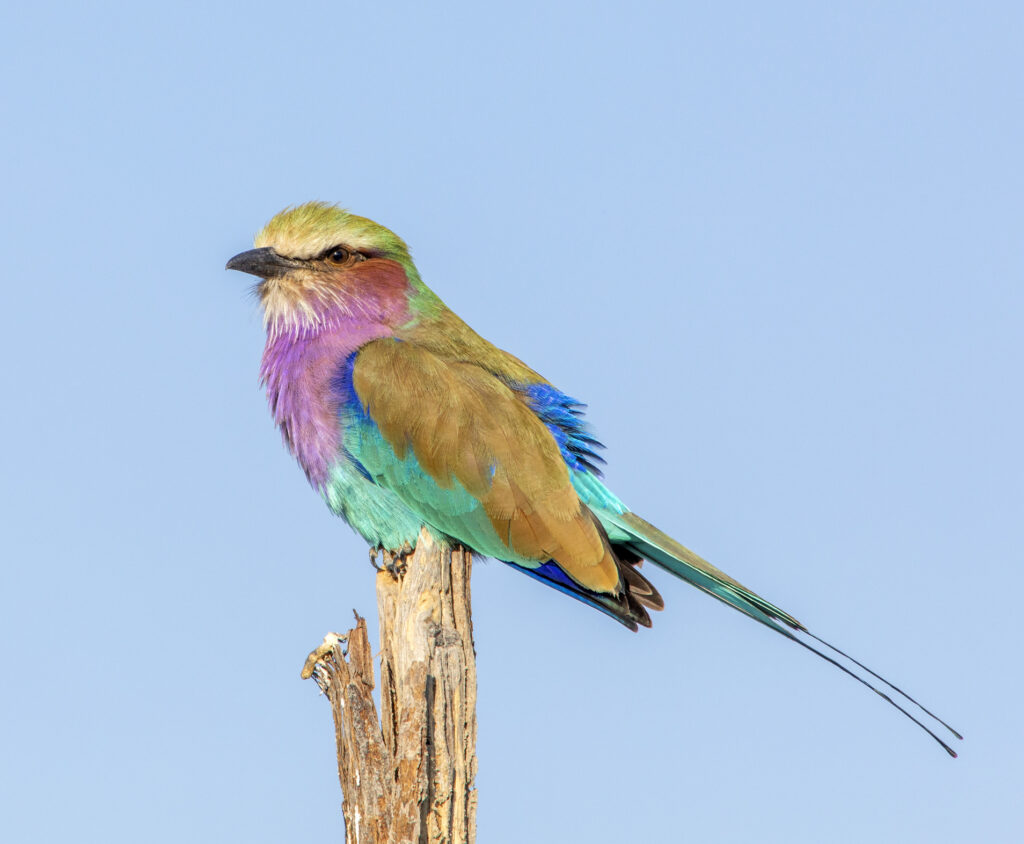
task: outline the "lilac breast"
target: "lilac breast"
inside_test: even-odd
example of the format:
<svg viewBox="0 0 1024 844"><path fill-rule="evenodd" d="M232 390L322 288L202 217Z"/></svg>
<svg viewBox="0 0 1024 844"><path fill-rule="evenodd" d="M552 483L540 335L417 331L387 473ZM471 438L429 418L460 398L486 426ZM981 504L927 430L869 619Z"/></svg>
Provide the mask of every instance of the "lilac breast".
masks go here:
<svg viewBox="0 0 1024 844"><path fill-rule="evenodd" d="M393 326L405 324L410 319L408 278L402 265L389 259L372 259L341 272L334 281L335 299L311 298L306 302L316 319L300 328L268 337L261 366L261 382L265 385L270 409L289 449L304 469L311 484L319 490L325 486L331 466L337 461L341 434L338 411L341 399L332 381L351 354L371 340L393 335Z"/></svg>
<svg viewBox="0 0 1024 844"><path fill-rule="evenodd" d="M337 460L340 433L338 411L340 400L331 385L332 379L351 353L371 340L390 335L392 331L387 325L341 320L331 330L309 337L281 336L267 341L261 368L261 381L266 387L268 400L275 423L280 427L285 442L304 470L311 484L319 490L325 485L331 465Z"/></svg>

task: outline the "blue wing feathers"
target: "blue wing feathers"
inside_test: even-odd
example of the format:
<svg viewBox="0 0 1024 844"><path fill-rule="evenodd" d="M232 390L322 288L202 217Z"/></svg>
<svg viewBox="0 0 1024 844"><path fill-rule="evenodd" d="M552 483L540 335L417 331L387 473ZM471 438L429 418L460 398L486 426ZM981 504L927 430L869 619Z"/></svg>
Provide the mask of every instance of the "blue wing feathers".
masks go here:
<svg viewBox="0 0 1024 844"><path fill-rule="evenodd" d="M531 408L548 428L558 445L564 459L571 469L585 471L599 477L603 474L597 464L604 464L605 460L594 450L605 447L593 436L588 424L582 420L584 404L547 384L512 385L524 397Z"/></svg>

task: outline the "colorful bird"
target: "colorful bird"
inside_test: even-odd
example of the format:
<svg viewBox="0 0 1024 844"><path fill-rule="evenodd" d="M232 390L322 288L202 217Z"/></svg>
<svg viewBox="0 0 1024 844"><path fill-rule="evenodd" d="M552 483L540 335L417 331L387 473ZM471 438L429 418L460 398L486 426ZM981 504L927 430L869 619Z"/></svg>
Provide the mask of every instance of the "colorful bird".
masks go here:
<svg viewBox="0 0 1024 844"><path fill-rule="evenodd" d="M924 729L954 757L952 749L919 720L851 668L807 643L811 638L919 705L878 675L809 632L797 619L747 588L629 510L602 482L597 442L583 419L583 404L558 389L518 359L479 336L422 282L405 243L387 228L330 204L309 203L280 212L255 236L255 249L234 256L226 266L261 278L255 290L262 305L267 336L260 374L275 422L312 486L374 548L396 551L414 548L421 527L503 562L603 612L633 630L651 625L649 611L663 609L663 598L638 568L642 560L650 561L824 658L881 695Z"/></svg>

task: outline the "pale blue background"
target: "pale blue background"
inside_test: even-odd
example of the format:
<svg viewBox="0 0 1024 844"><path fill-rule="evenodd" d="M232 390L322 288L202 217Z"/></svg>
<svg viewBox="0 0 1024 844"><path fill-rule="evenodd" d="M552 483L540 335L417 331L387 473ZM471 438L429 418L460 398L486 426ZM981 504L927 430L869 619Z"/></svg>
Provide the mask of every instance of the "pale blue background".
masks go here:
<svg viewBox="0 0 1024 844"><path fill-rule="evenodd" d="M263 334L246 278L221 269L282 206L314 198L336 201L394 227L411 244L425 279L473 326L591 404L591 418L608 447L610 484L637 510L920 697L968 734L958 761L849 678L686 586L657 575L669 608L638 635L494 562L477 566L473 582L479 668L480 842L1019 842L1024 828L1021 719L1022 295L1023 14L1019 3L704 3L381 5L379 4L25 4L4 11L2 68L3 398L0 756L0 838L14 842L340 841L342 834L329 708L298 670L325 631L347 627L353 607L374 616L373 580L362 543L319 502L281 446L255 381Z"/></svg>

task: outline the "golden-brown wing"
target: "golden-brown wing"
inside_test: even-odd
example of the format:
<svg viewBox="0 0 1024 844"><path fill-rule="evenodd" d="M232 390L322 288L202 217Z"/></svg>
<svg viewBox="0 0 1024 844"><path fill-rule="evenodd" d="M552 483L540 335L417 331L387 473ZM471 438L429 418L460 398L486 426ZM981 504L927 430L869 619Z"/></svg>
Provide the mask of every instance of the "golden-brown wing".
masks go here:
<svg viewBox="0 0 1024 844"><path fill-rule="evenodd" d="M361 348L353 366L353 387L367 414L401 462L411 451L423 472L431 478L440 497L459 483L482 506L500 548L477 547L483 553L517 562L556 561L569 576L588 589L607 593L620 591L619 569L606 539L573 488L567 466L551 433L517 393L485 369L467 362L443 358L413 343L381 338ZM438 526L459 539L458 524ZM442 502L424 502L436 512ZM410 503L403 488L393 490ZM420 485L415 495L425 495Z"/></svg>

